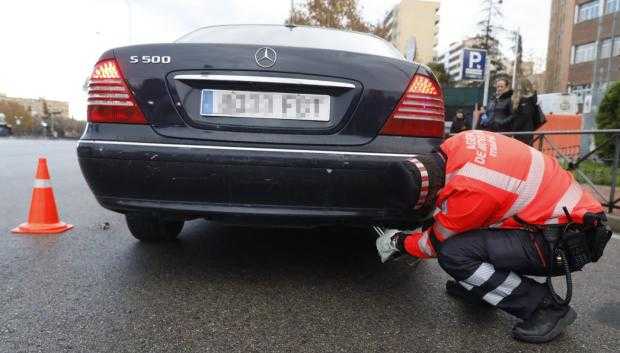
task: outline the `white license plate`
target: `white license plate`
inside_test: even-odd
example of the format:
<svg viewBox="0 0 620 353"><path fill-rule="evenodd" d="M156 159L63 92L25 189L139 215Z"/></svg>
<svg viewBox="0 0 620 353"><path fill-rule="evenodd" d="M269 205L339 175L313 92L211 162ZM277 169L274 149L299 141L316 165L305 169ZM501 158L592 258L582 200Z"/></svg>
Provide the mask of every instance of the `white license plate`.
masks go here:
<svg viewBox="0 0 620 353"><path fill-rule="evenodd" d="M325 95L269 92L239 91L204 89L201 95L200 115L205 116L237 117L267 119L281 119L328 122L330 117L330 95Z"/></svg>

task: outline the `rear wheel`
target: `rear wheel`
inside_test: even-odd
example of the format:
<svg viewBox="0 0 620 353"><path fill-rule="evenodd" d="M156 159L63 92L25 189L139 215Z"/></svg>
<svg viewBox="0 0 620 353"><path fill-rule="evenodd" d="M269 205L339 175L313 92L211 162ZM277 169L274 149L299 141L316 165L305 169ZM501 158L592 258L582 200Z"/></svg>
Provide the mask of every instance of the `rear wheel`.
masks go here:
<svg viewBox="0 0 620 353"><path fill-rule="evenodd" d="M127 225L132 235L140 241L149 242L154 242L173 241L180 233L184 224L184 220L168 220L153 214L131 213L126 215L126 219Z"/></svg>

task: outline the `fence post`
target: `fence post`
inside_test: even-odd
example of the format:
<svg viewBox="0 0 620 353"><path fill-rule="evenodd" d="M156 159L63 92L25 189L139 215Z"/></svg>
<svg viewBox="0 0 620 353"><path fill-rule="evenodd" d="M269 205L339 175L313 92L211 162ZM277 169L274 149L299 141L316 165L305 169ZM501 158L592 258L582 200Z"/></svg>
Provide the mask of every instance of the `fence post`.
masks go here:
<svg viewBox="0 0 620 353"><path fill-rule="evenodd" d="M540 135L539 144L539 151L543 152L543 148L544 144L545 135Z"/></svg>
<svg viewBox="0 0 620 353"><path fill-rule="evenodd" d="M611 215L615 208L615 195L616 183L618 167L620 156L620 135L617 134L613 136L614 140L615 150L612 171L611 188L610 193L610 197L608 206L608 210Z"/></svg>

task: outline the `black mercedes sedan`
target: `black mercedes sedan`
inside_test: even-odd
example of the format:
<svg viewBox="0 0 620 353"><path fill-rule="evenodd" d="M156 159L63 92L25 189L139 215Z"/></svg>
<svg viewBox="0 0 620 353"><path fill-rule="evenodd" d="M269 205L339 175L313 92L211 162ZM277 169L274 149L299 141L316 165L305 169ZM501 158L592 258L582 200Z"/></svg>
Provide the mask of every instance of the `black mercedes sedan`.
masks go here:
<svg viewBox="0 0 620 353"><path fill-rule="evenodd" d="M309 226L327 226L340 224L409 227L415 225L434 207L430 204L415 208L421 188L429 185L429 176L417 173L418 182L411 183L398 165L404 161L430 153L441 143L444 130L444 104L441 89L431 71L425 66L407 61L390 43L372 35L324 28L276 25L232 25L201 28L172 43L129 46L107 50L96 64L89 82L87 128L78 143L77 152L83 175L98 201L105 208L125 214L129 229L136 238L149 241L174 239L180 232L186 219L204 218L228 223ZM431 184L442 177L434 166L427 165Z"/></svg>

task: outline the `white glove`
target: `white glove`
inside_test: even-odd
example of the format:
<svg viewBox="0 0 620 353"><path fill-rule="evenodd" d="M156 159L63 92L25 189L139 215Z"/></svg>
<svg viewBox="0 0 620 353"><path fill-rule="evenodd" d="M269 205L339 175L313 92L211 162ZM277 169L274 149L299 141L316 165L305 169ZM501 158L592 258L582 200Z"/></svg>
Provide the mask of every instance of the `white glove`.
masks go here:
<svg viewBox="0 0 620 353"><path fill-rule="evenodd" d="M391 229L387 230L384 230L382 235L379 236L376 241L376 247L382 263L389 261L396 258L402 254L397 245L398 240L399 242L399 237L404 236L399 230Z"/></svg>

